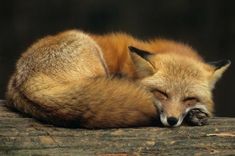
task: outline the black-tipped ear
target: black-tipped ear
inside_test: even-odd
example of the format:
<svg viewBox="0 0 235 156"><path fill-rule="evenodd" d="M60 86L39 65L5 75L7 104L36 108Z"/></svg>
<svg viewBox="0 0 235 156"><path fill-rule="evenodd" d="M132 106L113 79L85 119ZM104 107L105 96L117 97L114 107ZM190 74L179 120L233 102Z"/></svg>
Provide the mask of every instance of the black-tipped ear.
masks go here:
<svg viewBox="0 0 235 156"><path fill-rule="evenodd" d="M229 60L218 60L220 61L209 62L209 64L215 67L215 70L217 70L221 68L231 64L231 61Z"/></svg>
<svg viewBox="0 0 235 156"><path fill-rule="evenodd" d="M148 59L149 56L152 55L150 52L143 50L137 48L132 46L128 46L128 47L130 51L135 53L145 59Z"/></svg>
<svg viewBox="0 0 235 156"><path fill-rule="evenodd" d="M155 71L153 66L148 59L149 56L152 55L151 53L144 50L139 49L132 46L127 47L129 48L130 52L130 56L135 67L135 70L136 78L143 78L147 76L153 75Z"/></svg>
<svg viewBox="0 0 235 156"><path fill-rule="evenodd" d="M218 80L220 78L230 65L231 63L231 61L229 60L220 60L222 61L212 62L208 63L212 65L215 67L215 68L212 74L212 79L211 77L210 85L212 89L214 88L215 84Z"/></svg>

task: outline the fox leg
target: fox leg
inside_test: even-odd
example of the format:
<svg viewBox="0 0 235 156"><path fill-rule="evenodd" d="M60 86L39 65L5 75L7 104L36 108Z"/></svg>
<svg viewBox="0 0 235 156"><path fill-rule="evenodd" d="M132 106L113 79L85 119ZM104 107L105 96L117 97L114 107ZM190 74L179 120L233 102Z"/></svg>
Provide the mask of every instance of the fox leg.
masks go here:
<svg viewBox="0 0 235 156"><path fill-rule="evenodd" d="M199 126L207 125L208 123L208 118L209 118L208 114L204 112L199 109L192 109L188 114L186 117L186 122L190 124L190 125Z"/></svg>

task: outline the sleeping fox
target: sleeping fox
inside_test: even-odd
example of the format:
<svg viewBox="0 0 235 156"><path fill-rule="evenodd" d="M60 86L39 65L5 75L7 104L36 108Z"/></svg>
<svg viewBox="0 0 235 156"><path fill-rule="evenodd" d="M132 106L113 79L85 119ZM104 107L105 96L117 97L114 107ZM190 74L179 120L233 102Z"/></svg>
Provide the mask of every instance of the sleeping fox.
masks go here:
<svg viewBox="0 0 235 156"><path fill-rule="evenodd" d="M77 30L71 30L52 36L48 36L36 42L22 54L16 65L16 68L9 82L6 97L8 101L7 105L40 120L59 126L70 127L79 127L92 129L97 128L131 127L146 126L153 126L160 123L165 126L174 127L180 126L184 120L194 125L202 125L206 124L207 118L213 114L213 108L212 91L216 82L230 65L230 60L219 61L212 64L206 63L198 53L189 46L184 44L169 40L161 39L154 39L147 41L142 41L124 33L114 33L103 35L90 34Z"/></svg>

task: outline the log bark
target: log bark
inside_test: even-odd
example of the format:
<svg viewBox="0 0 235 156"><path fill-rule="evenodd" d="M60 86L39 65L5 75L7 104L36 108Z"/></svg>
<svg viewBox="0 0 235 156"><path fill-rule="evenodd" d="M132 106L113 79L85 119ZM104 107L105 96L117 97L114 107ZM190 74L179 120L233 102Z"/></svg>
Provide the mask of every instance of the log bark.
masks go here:
<svg viewBox="0 0 235 156"><path fill-rule="evenodd" d="M54 126L42 123L34 119L8 109L4 105L4 101L0 101L0 155L71 155L109 155L113 156L138 155L235 155L235 118L216 117L209 120L209 125L198 127L183 126L176 128L146 127L136 128L127 128L98 130L74 129L55 127Z"/></svg>

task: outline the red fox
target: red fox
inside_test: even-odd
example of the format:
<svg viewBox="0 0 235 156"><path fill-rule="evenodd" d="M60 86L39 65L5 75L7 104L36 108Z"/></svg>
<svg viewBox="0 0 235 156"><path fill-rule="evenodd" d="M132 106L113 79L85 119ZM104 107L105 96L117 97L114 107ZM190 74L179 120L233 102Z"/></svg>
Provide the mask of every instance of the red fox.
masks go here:
<svg viewBox="0 0 235 156"><path fill-rule="evenodd" d="M7 105L38 119L58 126L90 128L106 128L125 127L152 126L160 123L166 126L175 127L181 125L184 119L190 123L196 125L202 125L206 124L207 118L213 114L213 109L212 90L216 82L230 65L230 60L215 62L212 64L206 63L198 53L189 46L182 43L178 43L174 41L162 39L154 39L147 41L142 41L124 33L114 33L103 35L98 35L86 33L78 30L71 30L52 36L46 37L38 41L29 48L22 55L16 65L16 69L9 82L6 97L8 101Z"/></svg>

